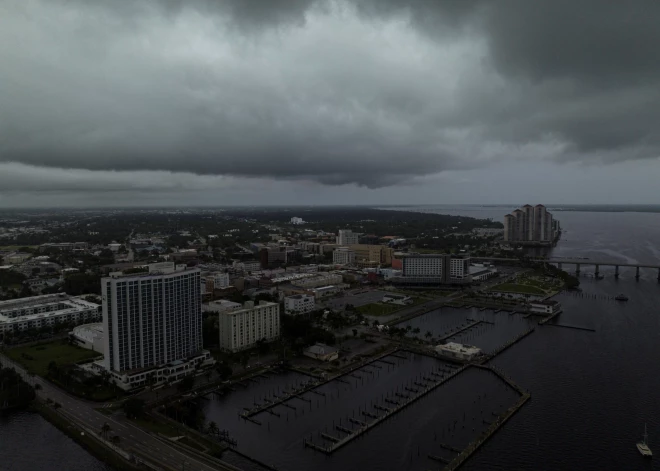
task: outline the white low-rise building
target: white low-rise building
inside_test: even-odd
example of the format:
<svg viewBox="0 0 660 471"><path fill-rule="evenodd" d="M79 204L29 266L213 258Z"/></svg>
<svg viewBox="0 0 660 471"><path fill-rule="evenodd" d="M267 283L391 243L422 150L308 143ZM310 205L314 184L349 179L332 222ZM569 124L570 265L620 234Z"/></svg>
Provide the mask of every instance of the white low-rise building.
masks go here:
<svg viewBox="0 0 660 471"><path fill-rule="evenodd" d="M314 345L309 347L303 351L303 354L308 357L316 359L322 361L332 361L338 359L339 353L337 349L321 343L318 343Z"/></svg>
<svg viewBox="0 0 660 471"><path fill-rule="evenodd" d="M164 365L158 367L141 369L123 372L109 371L110 376L115 384L123 390L128 391L141 388L148 386L156 386L167 383L174 383L180 381L186 376L195 374L196 370L212 366L215 362L209 351L203 350L197 355L183 360L176 360ZM97 361L91 365L92 371L99 374L109 370L104 369L103 361Z"/></svg>
<svg viewBox="0 0 660 471"><path fill-rule="evenodd" d="M236 352L254 347L260 340L272 341L280 337L280 304L261 301L256 305L251 301L246 301L242 309L224 312L219 315L219 345L222 350Z"/></svg>
<svg viewBox="0 0 660 471"><path fill-rule="evenodd" d="M104 333L103 322L86 324L75 327L69 335L79 346L101 353L105 353L104 346L104 341L103 337Z"/></svg>
<svg viewBox="0 0 660 471"><path fill-rule="evenodd" d="M320 274L316 276L307 277L291 281L292 285L302 288L312 288L331 285L336 285L342 283L343 279L341 274L333 273L328 273L324 274Z"/></svg>
<svg viewBox="0 0 660 471"><path fill-rule="evenodd" d="M481 354L481 350L477 347L453 342L447 342L449 343L437 345L435 348L436 352L440 355L465 361L470 361L472 360Z"/></svg>
<svg viewBox="0 0 660 471"><path fill-rule="evenodd" d="M409 296L394 294L385 294L383 297L382 302L392 304L405 305L411 304L415 301Z"/></svg>
<svg viewBox="0 0 660 471"><path fill-rule="evenodd" d="M311 295L305 294L298 294L290 296L284 298L284 309L287 314L305 314L310 312L315 309L315 297Z"/></svg>
<svg viewBox="0 0 660 471"><path fill-rule="evenodd" d="M4 337L4 333L8 331L13 332L22 331L33 328L37 329L48 326L53 326L57 323L72 323L76 324L93 322L102 319L102 308L98 305L80 298L61 293L44 295L22 298L0 302L0 337Z"/></svg>
<svg viewBox="0 0 660 471"><path fill-rule="evenodd" d="M318 299L327 297L332 296L340 292L341 288L339 286L332 285L328 286L324 286L309 290L314 294L314 297Z"/></svg>
<svg viewBox="0 0 660 471"><path fill-rule="evenodd" d="M545 314L553 314L561 311L562 308L560 303L558 301L550 300L544 301L534 301L530 302L530 311L534 313Z"/></svg>
<svg viewBox="0 0 660 471"><path fill-rule="evenodd" d="M471 278L473 282L479 282L484 281L497 275L498 273L497 269L492 267L488 267L483 265L478 265L476 264L469 267L469 273Z"/></svg>

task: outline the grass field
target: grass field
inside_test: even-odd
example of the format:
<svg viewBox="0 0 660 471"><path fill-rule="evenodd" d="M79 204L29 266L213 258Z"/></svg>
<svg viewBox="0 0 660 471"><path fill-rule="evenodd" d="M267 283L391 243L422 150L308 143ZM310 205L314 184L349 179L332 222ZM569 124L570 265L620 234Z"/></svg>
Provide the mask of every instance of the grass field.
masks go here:
<svg viewBox="0 0 660 471"><path fill-rule="evenodd" d="M504 284L497 285L492 288L491 291L496 291L516 293L522 294L539 295L544 295L547 293L538 287L520 284L508 283L502 283Z"/></svg>
<svg viewBox="0 0 660 471"><path fill-rule="evenodd" d="M404 308L410 307L429 300L427 299L413 297L413 303L408 305L402 305L386 303L373 303L361 306L356 308L356 311L364 315L375 316L387 315Z"/></svg>
<svg viewBox="0 0 660 471"><path fill-rule="evenodd" d="M373 303L365 305L356 308L356 311L364 315L374 316L387 315L405 306L394 305L392 304L379 303Z"/></svg>
<svg viewBox="0 0 660 471"><path fill-rule="evenodd" d="M60 366L73 364L82 361L102 357L99 353L94 351L71 345L60 340L52 342L29 346L13 348L6 351L8 356L22 365L30 372L42 376L46 376L48 364L53 360Z"/></svg>

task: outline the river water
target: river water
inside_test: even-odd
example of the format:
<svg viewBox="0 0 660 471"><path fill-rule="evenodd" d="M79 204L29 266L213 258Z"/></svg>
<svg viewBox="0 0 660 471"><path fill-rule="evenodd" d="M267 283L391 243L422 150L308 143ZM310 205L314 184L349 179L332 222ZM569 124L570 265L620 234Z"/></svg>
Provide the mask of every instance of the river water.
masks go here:
<svg viewBox="0 0 660 471"><path fill-rule="evenodd" d="M613 278L613 269L601 267L602 281L590 277L590 267L582 266L581 293L566 293L556 296L565 309L555 323L592 328L595 332L544 325L493 359L493 364L532 395L532 399L463 466L468 470L660 469L660 462L643 460L634 447L648 424L650 448L660 454L660 401L655 400L660 381L655 369L660 362L660 290L656 271L643 269L637 282L633 269L622 268L619 280ZM361 372L347 383L330 384L311 403L302 401L293 409L279 406L277 415L259 414L260 425L238 420L238 410L305 379L302 375L293 374L261 380L224 397L211 397L199 403L206 416L238 441L238 450L283 470L440 469L443 465L427 458L429 454L449 458L453 455L440 447L439 442L462 448L484 428L488 414L501 412L514 402L516 394L490 373L468 370L329 457L303 446L303 438L315 439L355 413L396 391L419 375L439 367L440 362L425 357L415 356L382 364L375 377ZM552 251L552 256L597 258L627 263L660 263L660 213L554 211L564 230L561 241ZM38 469L95 471L108 469L38 416L22 414L0 422L0 470ZM439 336L468 322L467 318L490 321L462 334L456 339L492 350L512 336L524 331L531 321L516 315L497 314L487 311L443 309L410 321L411 327ZM424 207L410 209L499 220L514 207ZM226 459L248 470L264 469L233 452ZM626 293L631 300L623 303L611 300L616 293Z"/></svg>
<svg viewBox="0 0 660 471"><path fill-rule="evenodd" d="M65 471L112 471L112 468L93 457L84 449L36 413L19 412L0 419L0 471L35 471L42 470Z"/></svg>

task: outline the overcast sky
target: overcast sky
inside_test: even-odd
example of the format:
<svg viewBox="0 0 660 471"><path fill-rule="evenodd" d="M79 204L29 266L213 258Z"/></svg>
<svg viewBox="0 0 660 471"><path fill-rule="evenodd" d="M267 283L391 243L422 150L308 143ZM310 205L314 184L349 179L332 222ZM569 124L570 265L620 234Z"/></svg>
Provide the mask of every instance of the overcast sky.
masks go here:
<svg viewBox="0 0 660 471"><path fill-rule="evenodd" d="M361 0L347 1L281 0L1 0L0 5L0 207L149 205L513 203L660 203L660 1L548 0Z"/></svg>

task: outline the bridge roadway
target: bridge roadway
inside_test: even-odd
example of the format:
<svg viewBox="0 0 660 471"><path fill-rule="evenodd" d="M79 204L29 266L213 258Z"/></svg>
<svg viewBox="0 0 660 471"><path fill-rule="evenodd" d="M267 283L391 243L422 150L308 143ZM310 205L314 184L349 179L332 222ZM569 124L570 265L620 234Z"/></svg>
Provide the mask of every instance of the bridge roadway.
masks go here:
<svg viewBox="0 0 660 471"><path fill-rule="evenodd" d="M582 265L586 265L595 266L595 274L599 275L601 266L611 266L615 267L615 277L619 277L619 267L631 267L636 268L636 278L640 277L640 268L649 268L658 270L658 280L660 280L660 264L636 263L627 263L608 260L576 259L564 258L551 258L547 259L531 259L531 261L539 263L547 263L554 264L561 268L563 264L574 265L576 274L580 274L580 269ZM470 257L474 260L490 261L509 262L521 262L516 258L479 257Z"/></svg>

